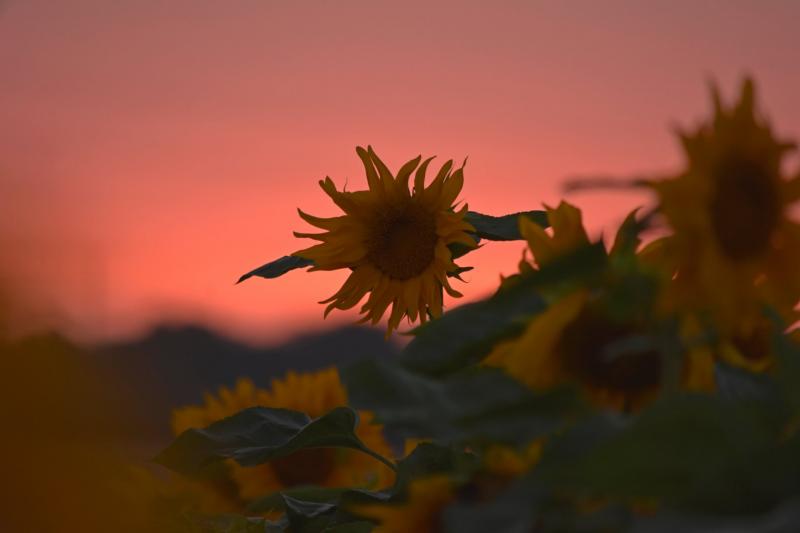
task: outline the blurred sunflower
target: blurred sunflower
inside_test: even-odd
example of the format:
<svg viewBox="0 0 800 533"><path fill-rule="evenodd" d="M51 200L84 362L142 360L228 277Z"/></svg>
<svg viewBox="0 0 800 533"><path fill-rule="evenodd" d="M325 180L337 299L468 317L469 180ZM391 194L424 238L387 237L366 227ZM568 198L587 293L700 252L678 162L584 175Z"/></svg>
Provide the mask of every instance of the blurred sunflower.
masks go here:
<svg viewBox="0 0 800 533"><path fill-rule="evenodd" d="M477 242L467 233L475 230L464 218L467 212L467 205L456 211L454 203L463 185L463 167L453 171L453 161L444 163L433 181L425 188L425 175L432 158L423 161L418 157L406 163L394 176L371 148L358 147L357 152L366 170L368 189L354 192L338 191L330 178L320 181L321 187L345 214L335 218L318 218L299 211L300 216L308 223L326 231L319 233L294 233L298 237L315 239L322 242L292 254L313 261L313 270L334 270L347 268L352 271L340 290L322 303L327 303L326 316L333 309L349 310L369 295L360 311L364 316L362 320L377 323L391 304L387 335L398 326L403 317L423 322L442 313L442 290L455 297L462 296L449 285L448 275L458 274L458 267L453 261L449 245L459 243L473 248ZM409 191L409 180L414 172L413 190Z"/></svg>
<svg viewBox="0 0 800 533"><path fill-rule="evenodd" d="M782 174L783 158L795 145L775 139L768 122L756 111L753 81L744 80L738 102L730 107L723 104L716 88L712 87L714 117L692 132L681 132L680 136L687 158L687 168L677 177L650 182L658 196L661 211L674 231L668 246L677 270L675 289L680 303L710 313L721 333L726 336L740 334L742 328L752 330L752 326L739 324L740 316L759 312L764 299L784 312L793 309L800 296L800 226L789 218L790 207L800 196L800 176L787 180Z"/></svg>
<svg viewBox="0 0 800 533"><path fill-rule="evenodd" d="M605 310L602 300L584 289L561 299L533 318L522 335L518 338L498 345L486 360L486 364L504 368L508 373L534 389L544 390L563 384L577 384L593 402L601 406L624 411L637 410L657 395L663 380L661 355L657 350L646 345L636 347L634 340L646 338L647 332L646 325L634 320L621 320ZM684 384L690 388L709 389L713 387L713 361L706 351L690 351L683 369ZM626 346L629 342L634 344L633 349Z"/></svg>
<svg viewBox="0 0 800 533"><path fill-rule="evenodd" d="M783 331L782 327L771 317L761 312L743 312L732 329L725 335L718 338L714 350L717 357L728 364L754 372L763 372L771 370L775 364L775 350L773 343L776 333L782 333L796 340L800 338L800 329L795 328L790 331ZM794 310L784 313L783 320L790 324L797 323L800 318L800 313Z"/></svg>
<svg viewBox="0 0 800 533"><path fill-rule="evenodd" d="M498 344L485 360L485 364L504 368L513 376L533 388L542 390L563 384L575 383L598 405L626 411L635 410L657 395L663 380L661 354L646 342L650 335L646 314L639 307L636 315L616 311L610 307L609 289L614 277L610 274L598 287L573 289L552 299L550 307L533 318L519 337ZM558 207L547 211L552 233L548 233L521 217L520 228L528 243L535 263L539 267L590 242L581 221L581 210L563 201ZM684 362L683 375L684 386L696 389L713 389L713 359L707 350L694 350L689 352ZM523 273L534 268L524 260L520 267ZM615 242L611 255L619 249ZM621 229L616 242L621 239Z"/></svg>
<svg viewBox="0 0 800 533"><path fill-rule="evenodd" d="M498 444L490 446L483 454L483 469L487 472L495 476L511 478L517 477L531 469L538 463L542 453L544 442L543 440L536 440L525 447L520 449Z"/></svg>
<svg viewBox="0 0 800 533"><path fill-rule="evenodd" d="M235 482L239 496L245 503L288 487L306 485L316 485L324 487L349 487L384 488L393 482L393 474L387 467L375 459L358 451L346 449L320 448L298 451L288 456L254 467L242 467L231 460L228 464L230 478ZM258 389L248 379L240 379L233 390L222 387L217 398L207 394L204 407L192 406L176 410L173 415L173 429L176 435L192 427L203 427L248 407L259 406L290 409L304 412L313 418L320 416L336 407L347 404L347 396L336 367L312 373L299 374L291 371L282 379L274 379L269 390ZM367 447L384 456L391 455L390 447L385 440L381 427L372 423L372 413L359 412L361 422L355 432Z"/></svg>
<svg viewBox="0 0 800 533"><path fill-rule="evenodd" d="M433 476L412 481L409 486L407 501L403 503L396 503L365 505L359 506L352 510L357 514L377 521L378 525L373 531L377 533L437 533L444 530L442 520L442 512L446 506L456 499L451 482L446 476Z"/></svg>

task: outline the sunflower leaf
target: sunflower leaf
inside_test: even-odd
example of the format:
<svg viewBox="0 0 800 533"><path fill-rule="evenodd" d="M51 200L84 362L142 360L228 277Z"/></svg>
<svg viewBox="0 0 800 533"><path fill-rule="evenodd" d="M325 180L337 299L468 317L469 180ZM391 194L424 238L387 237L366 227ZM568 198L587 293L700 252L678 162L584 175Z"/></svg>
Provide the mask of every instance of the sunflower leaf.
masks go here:
<svg viewBox="0 0 800 533"><path fill-rule="evenodd" d="M678 531L685 533L775 533L796 531L797 526L800 522L800 499L795 496L779 504L768 512L742 516L714 515L707 513L691 513L663 510L653 516L635 516L631 530L635 533L670 533Z"/></svg>
<svg viewBox="0 0 800 533"><path fill-rule="evenodd" d="M355 489L336 487L300 486L285 489L255 500L248 505L247 511L257 513L264 513L274 511L285 511L285 503L284 496L307 502L328 503L340 505L344 502L372 503L386 501L392 495L386 491L375 492L364 489Z"/></svg>
<svg viewBox="0 0 800 533"><path fill-rule="evenodd" d="M289 525L285 517L275 521L260 517L247 517L239 515L227 514L212 516L190 513L184 517L185 527L178 531L213 533L283 533Z"/></svg>
<svg viewBox="0 0 800 533"><path fill-rule="evenodd" d="M794 438L782 443L781 435L784 424L768 411L770 407L749 401L709 395L683 393L663 397L628 424L608 425L609 431L593 433L603 438L587 439L585 435L576 432L574 437L554 441L548 452L547 447L537 468L546 481L561 489L574 490L585 497L656 498L672 509L716 513L756 513L765 511L782 499L800 491L800 439ZM563 446L572 441L574 446ZM581 429L579 424L572 433Z"/></svg>
<svg viewBox="0 0 800 533"><path fill-rule="evenodd" d="M368 449L356 436L355 431L358 421L358 414L348 407L338 407L318 418L312 420L306 414L295 411L262 407L252 407L214 423L204 429L190 429L184 432L156 458L156 462L185 475L192 476L202 475L210 467L223 459L233 459L242 466L252 466L285 456L302 449L309 448L339 447L355 449L371 455L393 468L392 464L386 459Z"/></svg>
<svg viewBox="0 0 800 533"><path fill-rule="evenodd" d="M344 490L339 500L332 502L307 501L282 494L283 506L288 523L287 531L294 533L367 533L374 529L374 524L355 516L349 512L356 504L369 503L385 503L388 498L372 498L361 496L348 498L344 497L350 493L365 493L369 491Z"/></svg>
<svg viewBox="0 0 800 533"><path fill-rule="evenodd" d="M607 265L607 257L603 243L599 242L581 248L573 253L549 263L540 270L517 276L512 287L502 289L490 298L461 306L414 330L414 337L401 354L401 364L415 372L435 376L445 375L459 370L484 358L498 342L521 333L532 316L542 312L547 306L536 290L545 285L582 279L599 272Z"/></svg>
<svg viewBox="0 0 800 533"><path fill-rule="evenodd" d="M476 470L479 464L477 456L471 453L455 447L426 442L421 442L404 458L399 460L395 484L392 488L392 494L403 497L411 481L440 474L447 475L453 478L468 479Z"/></svg>
<svg viewBox="0 0 800 533"><path fill-rule="evenodd" d="M497 217L476 212L470 211L465 215L465 221L471 224L476 230L476 234L481 238L496 241L506 241L521 240L522 237L520 233L518 220L520 216L526 216L544 228L549 227L548 219L545 211L538 210L515 213Z"/></svg>
<svg viewBox="0 0 800 533"><path fill-rule="evenodd" d="M289 524L289 531L300 533L323 531L330 523L337 510L336 504L321 502L309 502L296 499L286 495L283 495L284 506Z"/></svg>
<svg viewBox="0 0 800 533"><path fill-rule="evenodd" d="M791 335L782 334L785 326L776 320L772 342L773 349L777 360L778 371L776 373L776 378L783 396L795 412L800 412L800 347Z"/></svg>
<svg viewBox="0 0 800 533"><path fill-rule="evenodd" d="M516 532L539 531L535 520L538 518L540 501L546 492L537 478L530 475L525 475L512 482L491 500L485 501L459 501L447 507L443 513L444 531L456 533L483 533L487 531L506 532Z"/></svg>
<svg viewBox="0 0 800 533"><path fill-rule="evenodd" d="M288 272L295 269L302 268L313 265L313 261L303 258L295 256L283 256L283 257L265 264L243 275L238 279L237 284L243 282L251 277L256 276L270 279L279 277Z"/></svg>
<svg viewBox="0 0 800 533"><path fill-rule="evenodd" d="M536 394L500 370L488 367L476 368L439 380L415 374L395 364L379 359L371 359L358 362L342 370L342 376L352 405L368 407L383 424L405 438L431 438L449 442L483 442L490 440L512 444L525 444L561 426L566 414L575 412L581 408L571 391L560 390L542 394Z"/></svg>

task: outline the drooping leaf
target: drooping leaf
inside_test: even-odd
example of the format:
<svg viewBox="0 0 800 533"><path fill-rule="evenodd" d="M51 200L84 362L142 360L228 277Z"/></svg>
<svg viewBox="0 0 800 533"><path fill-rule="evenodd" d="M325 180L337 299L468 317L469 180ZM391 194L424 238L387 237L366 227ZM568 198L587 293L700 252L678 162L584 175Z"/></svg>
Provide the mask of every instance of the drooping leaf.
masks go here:
<svg viewBox="0 0 800 533"><path fill-rule="evenodd" d="M535 289L544 285L579 279L600 272L605 265L607 257L602 243L595 243L550 263L540 270L518 277L513 287L500 291L490 298L477 302L463 305L416 329L414 338L406 347L401 355L402 364L415 372L431 375L443 375L457 371L484 358L497 342L521 333L531 317L545 309L545 303Z"/></svg>
<svg viewBox="0 0 800 533"><path fill-rule="evenodd" d="M355 449L371 455L393 468L390 462L364 446L355 434L358 417L356 412L346 407L338 407L318 418L312 420L306 414L290 410L261 407L252 407L214 423L205 429L190 429L184 432L165 450L156 458L157 462L182 474L192 476L201 475L208 466L225 459L233 459L243 466L252 466L285 456L305 448L338 447Z"/></svg>
<svg viewBox="0 0 800 533"><path fill-rule="evenodd" d="M509 241L522 239L519 229L519 216L526 216L544 228L550 227L546 212L538 210L515 213L497 217L470 211L465 215L465 221L471 224L476 230L477 235L481 238L496 241Z"/></svg>
<svg viewBox="0 0 800 533"><path fill-rule="evenodd" d="M303 258L295 256L283 256L283 257L263 265L243 275L238 279L237 284L243 282L251 277L256 276L270 279L279 277L288 272L295 269L307 267L313 265L313 261Z"/></svg>
<svg viewBox="0 0 800 533"><path fill-rule="evenodd" d="M538 395L497 368L485 367L476 368L438 380L413 373L387 360L362 360L341 371L352 405L368 407L382 423L402 436L410 438L431 438L451 442L474 442L491 440L513 444L526 444L560 426L566 415L575 413L580 408L576 395L562 389Z"/></svg>

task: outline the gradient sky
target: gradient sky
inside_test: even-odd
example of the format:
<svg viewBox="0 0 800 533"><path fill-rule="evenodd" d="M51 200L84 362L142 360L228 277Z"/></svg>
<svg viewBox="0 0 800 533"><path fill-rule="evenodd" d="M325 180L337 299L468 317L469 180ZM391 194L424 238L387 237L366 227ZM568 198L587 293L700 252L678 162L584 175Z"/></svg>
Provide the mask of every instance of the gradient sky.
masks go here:
<svg viewBox="0 0 800 533"><path fill-rule="evenodd" d="M371 143L392 169L418 154L469 160L463 197L474 210L496 215L558 202L565 177L603 173L623 176L678 169L682 158L670 129L677 124L693 124L708 111L707 81L714 77L730 96L743 72L755 75L769 116L785 136L800 134L800 68L797 61L798 1L748 1L356 2L149 0L0 0L0 282L10 287L19 315L30 324L56 326L89 341L136 333L160 320L198 321L250 339L276 339L323 326L321 300L337 289L345 273L292 273L278 280L253 280L233 286L240 273L306 245L290 233L306 227L295 214L296 206L320 216L337 213L316 183L326 175L354 190L366 184L353 147ZM486 295L496 284L500 273L512 273L523 247L518 244L489 244L466 259L476 268L461 289L470 299ZM611 231L628 209L648 199L630 194L585 192L571 195L593 232ZM330 317L325 327L354 320L355 312Z"/></svg>

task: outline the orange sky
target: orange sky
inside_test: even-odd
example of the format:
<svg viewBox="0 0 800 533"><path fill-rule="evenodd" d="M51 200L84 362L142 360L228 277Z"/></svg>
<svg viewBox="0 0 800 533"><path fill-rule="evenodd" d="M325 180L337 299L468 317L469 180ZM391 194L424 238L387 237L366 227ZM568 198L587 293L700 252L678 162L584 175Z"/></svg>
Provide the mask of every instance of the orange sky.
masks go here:
<svg viewBox="0 0 800 533"><path fill-rule="evenodd" d="M83 339L99 339L133 334L161 319L200 321L251 339L275 339L322 325L320 300L335 292L344 273L291 274L279 280L252 280L237 287L232 284L241 273L306 244L293 239L290 231L304 228L294 208L325 216L336 213L316 184L326 174L353 190L365 184L354 146L371 143L392 169L420 153L460 160L469 155L463 199L475 210L496 215L558 201L562 179L573 174L612 173L622 175L677 168L682 159L669 127L693 123L708 111L705 80L715 76L729 95L741 73L753 72L779 132L795 137L800 131L800 80L796 52L800 4L791 1L431 2L123 0L0 0L0 277L20 301L29 323L55 325ZM482 297L495 286L499 274L514 271L521 244L488 245L465 261L476 267L461 290L470 298ZM570 198L585 209L587 222L594 231L613 227L642 197L583 193ZM338 313L326 325L353 321L356 313Z"/></svg>

